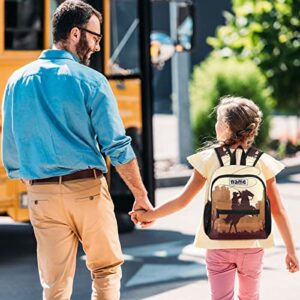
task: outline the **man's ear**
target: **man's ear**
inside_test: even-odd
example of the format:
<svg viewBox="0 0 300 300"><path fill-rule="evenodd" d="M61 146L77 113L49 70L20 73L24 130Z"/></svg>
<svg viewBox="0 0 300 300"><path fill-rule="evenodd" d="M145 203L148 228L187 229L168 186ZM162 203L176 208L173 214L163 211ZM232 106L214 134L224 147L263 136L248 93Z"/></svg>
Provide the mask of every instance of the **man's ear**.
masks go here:
<svg viewBox="0 0 300 300"><path fill-rule="evenodd" d="M79 28L75 27L73 27L70 32L69 37L72 42L76 43L80 40L80 36L81 32L80 32Z"/></svg>

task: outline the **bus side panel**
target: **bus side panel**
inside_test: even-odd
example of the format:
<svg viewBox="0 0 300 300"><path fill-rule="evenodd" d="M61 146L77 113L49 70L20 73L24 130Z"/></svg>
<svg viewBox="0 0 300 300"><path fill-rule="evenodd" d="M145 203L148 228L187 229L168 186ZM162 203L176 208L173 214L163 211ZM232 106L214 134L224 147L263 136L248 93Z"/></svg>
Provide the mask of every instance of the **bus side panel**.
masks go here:
<svg viewBox="0 0 300 300"><path fill-rule="evenodd" d="M142 161L141 157L142 153L142 117L141 94L141 83L140 79L126 79L124 80L110 80L110 84L116 97L120 114L126 130L126 134L132 138L131 144L136 155L141 170L142 166ZM134 199L128 188L118 174L115 169L110 167L108 163L109 169L108 176L108 180L110 187L110 191L115 204L116 211L126 213L131 210Z"/></svg>

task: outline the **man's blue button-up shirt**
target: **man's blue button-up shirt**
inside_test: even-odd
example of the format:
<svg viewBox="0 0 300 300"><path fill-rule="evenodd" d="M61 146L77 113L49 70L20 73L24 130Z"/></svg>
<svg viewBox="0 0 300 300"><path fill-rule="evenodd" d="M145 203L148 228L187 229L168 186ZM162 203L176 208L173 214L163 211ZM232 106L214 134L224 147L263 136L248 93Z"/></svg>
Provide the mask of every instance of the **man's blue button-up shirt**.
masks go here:
<svg viewBox="0 0 300 300"><path fill-rule="evenodd" d="M109 157L113 165L123 164L135 158L131 145L131 138L126 136L124 127L119 114L116 101L106 78L98 72L79 63L76 57L69 52L61 50L45 50L38 59L13 73L9 80L4 94L2 115L3 121L2 150L2 160L9 177L14 178L36 179L68 174L84 169L95 168L107 172L106 164L101 152Z"/></svg>

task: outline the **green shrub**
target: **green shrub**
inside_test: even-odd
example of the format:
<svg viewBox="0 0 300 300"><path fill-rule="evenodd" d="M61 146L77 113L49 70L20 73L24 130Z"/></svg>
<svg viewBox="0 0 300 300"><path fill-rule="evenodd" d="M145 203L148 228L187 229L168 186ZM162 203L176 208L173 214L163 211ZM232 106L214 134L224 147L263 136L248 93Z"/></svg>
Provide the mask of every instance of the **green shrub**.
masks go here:
<svg viewBox="0 0 300 300"><path fill-rule="evenodd" d="M215 129L216 117L212 109L218 104L219 98L226 95L239 96L245 97L251 99L259 106L263 113L263 122L258 137L256 137L255 144L257 147L264 148L268 142L268 135L272 108L274 103L270 96L270 90L268 90L265 79L255 64L250 61L239 61L234 58L222 58L212 55L201 64L194 68L193 74L190 86L191 100L191 120L193 131L195 148L199 148L203 142L210 141L215 137Z"/></svg>

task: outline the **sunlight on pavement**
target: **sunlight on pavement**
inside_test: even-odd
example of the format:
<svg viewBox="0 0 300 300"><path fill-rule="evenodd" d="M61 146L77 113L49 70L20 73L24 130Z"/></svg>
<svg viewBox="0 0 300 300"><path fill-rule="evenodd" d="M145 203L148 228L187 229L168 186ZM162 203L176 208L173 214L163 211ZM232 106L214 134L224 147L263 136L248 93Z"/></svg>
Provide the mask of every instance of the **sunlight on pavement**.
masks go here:
<svg viewBox="0 0 300 300"><path fill-rule="evenodd" d="M135 275L126 283L126 287L130 287L147 284L154 283L160 283L167 282L171 280L178 280L198 278L206 274L206 269L198 264L192 263L193 264L184 265L172 264L174 265L158 264L147 264L143 265Z"/></svg>

